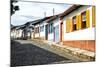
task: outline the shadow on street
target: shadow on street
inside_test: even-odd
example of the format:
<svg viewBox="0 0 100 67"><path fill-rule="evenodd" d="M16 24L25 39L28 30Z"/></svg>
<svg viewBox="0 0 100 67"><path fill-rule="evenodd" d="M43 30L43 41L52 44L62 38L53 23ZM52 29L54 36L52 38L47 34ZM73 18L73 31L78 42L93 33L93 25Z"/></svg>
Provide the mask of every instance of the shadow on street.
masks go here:
<svg viewBox="0 0 100 67"><path fill-rule="evenodd" d="M19 66L34 65L50 64L51 64L55 62L63 61L70 60L68 59L67 59L58 55L43 49L38 47L34 45L29 43L25 44L22 44L18 42L11 40L11 67Z"/></svg>

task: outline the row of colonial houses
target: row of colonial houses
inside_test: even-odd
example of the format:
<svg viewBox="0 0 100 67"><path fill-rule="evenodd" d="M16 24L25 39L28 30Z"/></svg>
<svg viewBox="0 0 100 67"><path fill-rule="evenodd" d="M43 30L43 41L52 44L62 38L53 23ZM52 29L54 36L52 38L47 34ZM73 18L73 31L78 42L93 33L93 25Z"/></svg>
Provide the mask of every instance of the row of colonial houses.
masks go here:
<svg viewBox="0 0 100 67"><path fill-rule="evenodd" d="M57 15L55 15L47 17L33 21L27 22L26 24L18 26L13 27L11 30L11 38L15 38L28 39L34 39L34 38L47 40L57 43L61 43L66 46L66 45L69 46L78 48L91 51L95 52L95 24L96 22L95 13L96 15L95 10L95 6L87 5L73 5L70 7L65 11L64 12Z"/></svg>

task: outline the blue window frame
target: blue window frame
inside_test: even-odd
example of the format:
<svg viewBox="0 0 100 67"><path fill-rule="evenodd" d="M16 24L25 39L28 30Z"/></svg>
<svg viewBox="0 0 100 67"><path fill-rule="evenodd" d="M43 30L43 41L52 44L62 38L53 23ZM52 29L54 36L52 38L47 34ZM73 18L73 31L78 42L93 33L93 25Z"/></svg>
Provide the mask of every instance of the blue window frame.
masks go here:
<svg viewBox="0 0 100 67"><path fill-rule="evenodd" d="M40 31L43 32L44 30L44 25L40 27Z"/></svg>
<svg viewBox="0 0 100 67"><path fill-rule="evenodd" d="M53 33L53 23L51 22L48 26L49 29L48 30L49 33Z"/></svg>

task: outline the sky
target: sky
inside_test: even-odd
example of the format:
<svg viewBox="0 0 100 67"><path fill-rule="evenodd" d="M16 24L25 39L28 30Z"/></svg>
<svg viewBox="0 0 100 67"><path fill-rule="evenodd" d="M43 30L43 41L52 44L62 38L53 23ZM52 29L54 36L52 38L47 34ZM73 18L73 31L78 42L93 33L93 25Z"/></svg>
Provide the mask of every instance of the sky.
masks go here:
<svg viewBox="0 0 100 67"><path fill-rule="evenodd" d="M18 2L15 4L13 5L18 5L20 9L20 10L15 12L15 14L11 16L11 24L14 25L20 25L24 24L29 21L33 21L44 17L44 15L45 17L44 12L46 12L46 16L52 16L53 14L53 8L55 10L54 13L55 15L63 12L69 8L69 7L73 5L63 4L58 4L44 3L28 2L18 1L20 2Z"/></svg>

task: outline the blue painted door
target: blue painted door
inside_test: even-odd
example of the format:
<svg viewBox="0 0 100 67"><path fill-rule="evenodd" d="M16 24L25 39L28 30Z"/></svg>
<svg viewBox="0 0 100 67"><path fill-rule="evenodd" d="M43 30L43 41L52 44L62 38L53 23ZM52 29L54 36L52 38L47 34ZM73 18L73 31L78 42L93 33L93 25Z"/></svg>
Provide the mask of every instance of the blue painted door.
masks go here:
<svg viewBox="0 0 100 67"><path fill-rule="evenodd" d="M45 28L45 39L48 40L48 25L46 25Z"/></svg>
<svg viewBox="0 0 100 67"><path fill-rule="evenodd" d="M55 30L54 33L54 40L55 42L59 42L59 25L57 25L54 30Z"/></svg>

